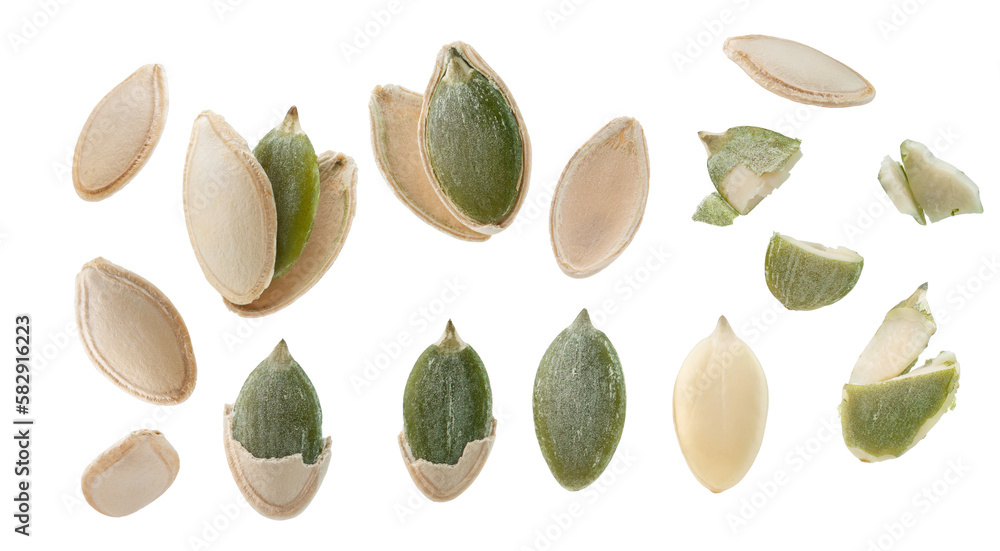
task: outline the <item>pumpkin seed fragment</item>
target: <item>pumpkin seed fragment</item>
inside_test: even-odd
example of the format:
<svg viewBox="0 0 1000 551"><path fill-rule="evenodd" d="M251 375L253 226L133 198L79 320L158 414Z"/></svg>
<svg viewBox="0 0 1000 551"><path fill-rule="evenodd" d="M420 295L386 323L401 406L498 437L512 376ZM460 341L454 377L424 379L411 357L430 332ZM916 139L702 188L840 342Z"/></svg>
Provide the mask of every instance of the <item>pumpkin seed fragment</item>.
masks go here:
<svg viewBox="0 0 1000 551"><path fill-rule="evenodd" d="M735 219L740 214L717 192L713 192L704 198L701 203L697 206L696 210L692 217L692 220L718 226L727 226L732 225Z"/></svg>
<svg viewBox="0 0 1000 551"><path fill-rule="evenodd" d="M722 133L699 132L699 136L706 148L708 155L707 165L710 177L718 193L741 215L746 215L788 178L791 169L801 157L800 140L786 137L779 133L763 128L748 126L733 127Z"/></svg>
<svg viewBox="0 0 1000 551"><path fill-rule="evenodd" d="M510 225L526 194L530 166L530 145L520 112L503 82L471 47L461 41L442 47L425 95L418 124L418 134L421 157L428 176L445 205L460 222L475 232L493 235Z"/></svg>
<svg viewBox="0 0 1000 551"><path fill-rule="evenodd" d="M910 140L905 140L900 147L903 169L916 203L920 206L932 223L957 215L971 213L982 213L983 209L978 186L967 176L952 165L934 156L924 144Z"/></svg>
<svg viewBox="0 0 1000 551"><path fill-rule="evenodd" d="M856 252L845 247L832 248L816 243L801 241L775 232L770 240L765 257L765 279L772 294L787 308L794 310L812 310L835 303L848 294L854 287L860 277L864 263L863 258Z"/></svg>
<svg viewBox="0 0 1000 551"><path fill-rule="evenodd" d="M552 245L559 267L570 277L583 278L599 272L620 256L636 234L644 213L649 186L649 159L642 127L635 118L620 117L607 124L585 143L572 157L565 168L554 192L550 217L550 230Z"/></svg>
<svg viewBox="0 0 1000 551"><path fill-rule="evenodd" d="M587 487L601 475L614 455L624 427L626 408L626 396L624 378L619 357L608 337L592 325L585 308L570 326L560 333L545 352L536 373L533 395L533 411L536 435L542 453L554 477L566 489L576 491Z"/></svg>
<svg viewBox="0 0 1000 551"><path fill-rule="evenodd" d="M422 164L418 136L418 125L423 99L422 95L395 85L378 86L373 90L369 106L372 132L372 144L377 166L396 196L422 220L443 232L457 238L469 241L484 241L491 236L471 230L455 217L435 189Z"/></svg>
<svg viewBox="0 0 1000 551"><path fill-rule="evenodd" d="M150 282L138 275L99 257L84 265L76 279L76 321L85 351L98 370L122 390L142 400L157 404L177 404L187 399L195 388L197 369L189 333L181 316L169 299Z"/></svg>
<svg viewBox="0 0 1000 551"><path fill-rule="evenodd" d="M438 341L426 349L417 360L407 380L403 402L404 427L399 437L401 452L411 476L424 494L434 501L445 501L455 498L472 483L484 465L495 439L496 422L492 415L492 394L485 366L476 352L459 337L450 319L444 333Z"/></svg>
<svg viewBox="0 0 1000 551"><path fill-rule="evenodd" d="M270 355L248 377L233 405L226 405L224 412L224 442L228 463L237 485L250 504L260 513L269 518L284 519L296 516L307 506L315 495L328 469L332 440L321 436L322 414L318 398L311 382L299 364L291 356L283 339Z"/></svg>
<svg viewBox="0 0 1000 551"><path fill-rule="evenodd" d="M684 360L675 382L673 397L674 424L681 450L690 469L700 483L714 493L725 491L738 483L750 469L761 446L768 411L768 389L763 369L749 346L736 336L726 318L722 316L712 334L698 343Z"/></svg>
<svg viewBox="0 0 1000 551"><path fill-rule="evenodd" d="M876 96L873 86L862 76L842 63L808 46L790 40L760 35L747 35L727 39L723 46L724 53L742 69L758 84L773 93L796 102L827 107L845 107L866 104Z"/></svg>
<svg viewBox="0 0 1000 551"><path fill-rule="evenodd" d="M254 149L254 155L267 175L272 188L277 218L276 250L274 265L274 279L281 278L293 265L307 245L317 211L320 193L320 180L317 156L311 142L301 128L296 107L292 105L283 121L263 137Z"/></svg>
<svg viewBox="0 0 1000 551"><path fill-rule="evenodd" d="M901 164L886 156L883 160L878 175L879 182L899 212L912 216L920 225L926 225L924 211L916 201Z"/></svg>
<svg viewBox="0 0 1000 551"><path fill-rule="evenodd" d="M179 455L159 430L138 430L131 433L98 456L84 471L81 481L82 493L89 504L99 513L112 517L127 516L147 506L163 494L171 486L179 471Z"/></svg>
<svg viewBox="0 0 1000 551"><path fill-rule="evenodd" d="M927 346L931 337L936 331L936 324L926 298L928 286L926 282L917 288L912 295L889 310L877 331L859 357L851 373L849 384L860 385L884 381L907 372L916 362L920 354Z"/></svg>
<svg viewBox="0 0 1000 551"><path fill-rule="evenodd" d="M163 65L149 64L140 68L110 91L94 108L84 126L74 152L72 174L75 190L83 200L98 201L110 196L130 182L146 163L157 145L165 125L168 107L167 85Z"/></svg>

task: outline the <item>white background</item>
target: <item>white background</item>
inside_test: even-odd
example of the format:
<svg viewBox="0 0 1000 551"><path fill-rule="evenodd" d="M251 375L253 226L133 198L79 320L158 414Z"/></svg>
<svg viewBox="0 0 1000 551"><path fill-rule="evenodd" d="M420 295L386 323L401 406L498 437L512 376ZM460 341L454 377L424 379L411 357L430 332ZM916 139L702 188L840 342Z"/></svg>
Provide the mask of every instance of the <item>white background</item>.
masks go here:
<svg viewBox="0 0 1000 551"><path fill-rule="evenodd" d="M454 549L463 546L503 549L697 548L932 549L993 541L998 484L996 314L1000 198L995 179L997 65L994 39L998 8L994 2L910 0L639 2L625 0L468 2L458 1L262 2L69 2L54 8L40 0L2 3L3 75L0 238L3 342L12 343L15 313L32 314L34 338L33 538L12 535L14 442L1 446L4 548L80 546L163 549L373 548ZM294 305L261 321L249 322L230 313L202 275L188 241L181 206L182 168L192 121L205 108L221 113L253 145L294 103L317 150L345 151L359 163L358 212L344 250L324 280ZM439 47L456 39L471 43L507 83L523 112L534 150L529 196L514 226L483 244L459 242L424 224L395 198L375 167L369 143L368 95L375 84L394 83L423 92ZM311 506L295 519L279 522L261 517L243 502L227 468L221 438L223 404L234 400L244 379L282 337L316 384L334 451L328 476ZM939 328L925 356L953 349L963 367L958 403L917 447L898 460L861 464L844 447L835 408L854 362L888 309L925 281ZM147 277L173 300L190 329L200 371L195 393L180 406L158 407L136 400L107 382L85 357L73 324L74 277L81 265L99 255ZM417 355L438 337L448 317L487 363L499 425L496 447L478 480L455 501L439 505L422 499L406 473L397 446L404 382ZM628 391L627 422L612 468L587 491L567 493L551 477L534 438L530 398L536 365L551 340L573 319L586 306L621 354ZM770 409L762 449L744 481L720 495L711 494L689 473L673 432L670 398L676 373L689 350L711 332L720 313L726 315L763 364L770 388ZM571 154L607 121L622 114L639 118L649 141L652 180L645 219L633 243L612 266L585 281L572 280L559 272L548 241L550 191ZM99 98L138 67L153 62L165 64L171 102L165 132L149 163L127 187L102 203L85 203L73 192L69 164L80 129ZM695 206L711 189L697 130L721 131L736 125L761 125L801 139L804 156L782 188L732 227L718 228L690 221ZM845 62L872 81L878 96L867 106L830 110L793 104L758 87L720 51L725 36L757 33L799 39ZM139 425L162 430L181 455L181 474L162 498L132 516L115 519L96 514L81 498L78 481L85 466L108 446ZM922 227L890 207L876 179L879 162L906 138L921 140L980 184L986 212ZM763 253L772 231L857 250L867 261L855 291L836 304L814 312L787 312L770 295L763 279ZM11 404L13 369L8 369L0 403Z"/></svg>

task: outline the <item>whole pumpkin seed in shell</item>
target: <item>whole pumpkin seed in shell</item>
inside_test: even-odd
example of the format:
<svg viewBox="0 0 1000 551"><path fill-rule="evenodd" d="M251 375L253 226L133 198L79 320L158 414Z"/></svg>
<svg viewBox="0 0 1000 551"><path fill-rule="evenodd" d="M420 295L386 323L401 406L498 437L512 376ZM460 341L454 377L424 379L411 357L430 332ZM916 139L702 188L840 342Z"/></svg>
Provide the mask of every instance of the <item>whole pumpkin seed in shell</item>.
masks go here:
<svg viewBox="0 0 1000 551"><path fill-rule="evenodd" d="M649 161L645 138L641 125L635 118L621 117L610 122L600 130L577 151L566 166L554 192L550 216L550 231L553 249L559 266L570 277L583 278L594 274L605 268L619 256L632 240L642 220L649 188Z"/></svg>
<svg viewBox="0 0 1000 551"><path fill-rule="evenodd" d="M258 297L270 283L274 274L277 225L275 202L268 177L242 137L221 117L210 111L204 111L195 119L185 165L183 194L185 217L191 243L206 279L225 299L235 304L248 304Z"/></svg>
<svg viewBox="0 0 1000 551"><path fill-rule="evenodd" d="M179 471L179 455L159 430L136 430L111 446L88 465L81 478L81 488L86 501L99 513L112 517L127 516L147 506L163 494L172 485Z"/></svg>
<svg viewBox="0 0 1000 551"><path fill-rule="evenodd" d="M257 366L247 379L233 405L226 405L224 412L224 442L228 463L237 485L249 503L262 515L276 519L284 519L296 516L309 504L317 491L328 469L332 440L321 435L322 413L318 397L310 380L301 367L291 356L285 343L281 341L267 358Z"/></svg>
<svg viewBox="0 0 1000 551"><path fill-rule="evenodd" d="M427 175L445 205L459 222L478 233L495 234L511 224L525 197L530 170L530 143L520 112L504 83L471 46L459 41L443 47L438 56L435 69L425 94L418 124L419 149Z"/></svg>
<svg viewBox="0 0 1000 551"><path fill-rule="evenodd" d="M492 415L492 394L486 369L479 355L459 337L450 319L440 339L425 350L417 360L407 380L403 402L404 429L399 436L399 445L408 471L420 490L433 501L447 501L455 498L471 485L483 467L495 440L496 422Z"/></svg>
<svg viewBox="0 0 1000 551"><path fill-rule="evenodd" d="M357 167L353 159L343 154L328 151L318 156L321 185L321 191L313 228L305 248L290 270L279 279L273 280L260 296L248 304L240 305L225 300L226 307L244 317L260 317L277 311L291 304L317 283L333 264L344 244L351 226L356 209Z"/></svg>
<svg viewBox="0 0 1000 551"><path fill-rule="evenodd" d="M543 455L554 477L566 489L576 491L587 487L601 475L614 455L624 427L626 408L625 382L619 357L607 336L592 325L585 308L570 326L560 333L545 352L536 373L533 395L533 411L536 436Z"/></svg>
<svg viewBox="0 0 1000 551"><path fill-rule="evenodd" d="M684 360L675 382L673 397L674 424L681 450L690 469L700 483L713 492L719 493L737 484L749 471L761 446L768 409L768 388L761 365L749 347L736 336L724 315L710 336L698 343Z"/></svg>
<svg viewBox="0 0 1000 551"><path fill-rule="evenodd" d="M97 104L83 127L74 152L72 174L75 190L80 197L88 201L98 201L110 196L130 182L149 159L159 140L165 124L168 108L167 84L163 65L149 64L140 68L118 85Z"/></svg>
<svg viewBox="0 0 1000 551"><path fill-rule="evenodd" d="M307 245L317 211L320 193L320 180L317 156L311 142L301 128L296 107L292 106L280 124L265 135L253 150L254 155L267 175L272 187L277 216L276 253L273 278L278 279L288 272Z"/></svg>
<svg viewBox="0 0 1000 551"><path fill-rule="evenodd" d="M860 105L870 102L875 96L875 89L864 77L842 63L808 46L790 40L760 35L749 35L728 38L723 46L724 53L749 75L756 83L773 93L796 102L827 107L844 107Z"/></svg>
<svg viewBox="0 0 1000 551"><path fill-rule="evenodd" d="M189 333L180 314L168 298L150 282L140 276L101 258L97 258L84 265L76 279L76 321L85 352L100 372L121 389L142 400L157 404L177 404L187 399L193 391L197 376L196 364Z"/></svg>
<svg viewBox="0 0 1000 551"><path fill-rule="evenodd" d="M423 99L422 95L395 85L378 86L373 90L369 104L372 136L372 146L378 168L396 196L422 220L443 232L457 238L469 241L484 241L490 236L476 232L468 228L453 215L433 186L423 166L419 147L418 124Z"/></svg>

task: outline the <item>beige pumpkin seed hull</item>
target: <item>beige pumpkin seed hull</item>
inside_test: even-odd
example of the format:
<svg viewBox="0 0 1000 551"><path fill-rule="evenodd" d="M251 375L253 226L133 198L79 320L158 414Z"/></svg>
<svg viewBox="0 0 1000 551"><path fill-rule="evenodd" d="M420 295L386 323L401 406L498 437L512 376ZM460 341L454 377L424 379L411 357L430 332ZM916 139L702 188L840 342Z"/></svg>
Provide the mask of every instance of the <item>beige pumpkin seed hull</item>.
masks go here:
<svg viewBox="0 0 1000 551"><path fill-rule="evenodd" d="M112 517L127 516L147 506L163 494L171 486L179 471L179 456L160 431L140 430L131 433L98 456L85 470L81 479L81 488L86 501L99 513Z"/></svg>
<svg viewBox="0 0 1000 551"><path fill-rule="evenodd" d="M408 472L416 485L426 497L436 502L445 502L454 499L468 488L478 476L488 458L495 441L497 421L493 418L490 433L486 438L468 442L465 446L458 462L453 465L435 463L414 457L405 436L405 431L401 431L398 437L399 447Z"/></svg>

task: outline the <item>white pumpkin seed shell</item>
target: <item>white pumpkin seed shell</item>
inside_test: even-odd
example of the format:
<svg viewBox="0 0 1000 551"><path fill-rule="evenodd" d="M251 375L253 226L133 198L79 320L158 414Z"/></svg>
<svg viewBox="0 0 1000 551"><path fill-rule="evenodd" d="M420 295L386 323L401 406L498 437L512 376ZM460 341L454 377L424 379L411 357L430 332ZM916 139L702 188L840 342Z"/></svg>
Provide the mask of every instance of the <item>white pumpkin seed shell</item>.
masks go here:
<svg viewBox="0 0 1000 551"><path fill-rule="evenodd" d="M133 432L109 448L96 458L84 471L81 482L82 493L89 504L99 513L112 517L127 516L147 506L164 493L171 486L179 471L179 456L161 432L153 430L139 430Z"/></svg>

